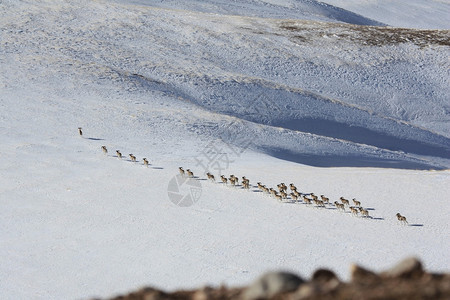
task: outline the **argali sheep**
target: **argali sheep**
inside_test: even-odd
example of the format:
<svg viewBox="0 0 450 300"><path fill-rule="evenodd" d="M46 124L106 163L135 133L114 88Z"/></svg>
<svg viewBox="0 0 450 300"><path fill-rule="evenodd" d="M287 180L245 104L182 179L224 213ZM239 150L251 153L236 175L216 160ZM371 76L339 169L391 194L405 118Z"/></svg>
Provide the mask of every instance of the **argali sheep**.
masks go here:
<svg viewBox="0 0 450 300"><path fill-rule="evenodd" d="M314 199L313 200L314 202L317 207L325 207L325 206L322 200Z"/></svg>
<svg viewBox="0 0 450 300"><path fill-rule="evenodd" d="M283 199L287 199L287 193L285 191L281 191L280 194Z"/></svg>
<svg viewBox="0 0 450 300"><path fill-rule="evenodd" d="M297 190L296 186L292 183L291 182L289 186L292 192L297 191Z"/></svg>
<svg viewBox="0 0 450 300"><path fill-rule="evenodd" d="M361 207L359 207L359 210L362 216L369 217L369 213L368 210Z"/></svg>
<svg viewBox="0 0 450 300"><path fill-rule="evenodd" d="M181 167L177 168L179 169L179 172L181 176L184 176L185 174L185 170Z"/></svg>
<svg viewBox="0 0 450 300"><path fill-rule="evenodd" d="M146 167L148 167L149 163L147 159L145 158L143 158L143 162Z"/></svg>
<svg viewBox="0 0 450 300"><path fill-rule="evenodd" d="M104 154L107 154L108 152L107 148L105 147L107 146L102 146L101 148Z"/></svg>
<svg viewBox="0 0 450 300"><path fill-rule="evenodd" d="M338 210L341 210L345 211L345 207L344 204L338 203L336 200L334 203Z"/></svg>
<svg viewBox="0 0 450 300"><path fill-rule="evenodd" d="M271 188L269 190L271 195L275 197L276 197L277 193L278 193L275 189Z"/></svg>
<svg viewBox="0 0 450 300"><path fill-rule="evenodd" d="M120 151L118 150L116 150L117 157L120 159L122 159L122 155Z"/></svg>
<svg viewBox="0 0 450 300"><path fill-rule="evenodd" d="M310 194L310 195L313 200L318 200L318 197L313 193Z"/></svg>
<svg viewBox="0 0 450 300"><path fill-rule="evenodd" d="M136 162L136 156L132 155L134 154L129 154L129 156L132 162Z"/></svg>
<svg viewBox="0 0 450 300"><path fill-rule="evenodd" d="M244 176L242 178L242 185L244 188L248 188L250 187L250 183L249 179Z"/></svg>
<svg viewBox="0 0 450 300"><path fill-rule="evenodd" d="M193 178L194 176L193 172L189 169L187 169L186 172L189 178Z"/></svg>
<svg viewBox="0 0 450 300"><path fill-rule="evenodd" d="M291 191L290 195L294 201L298 201L298 195L296 193L292 192Z"/></svg>
<svg viewBox="0 0 450 300"><path fill-rule="evenodd" d="M352 214L352 215L356 215L357 216L358 215L358 211L355 207L351 206L352 207L349 207Z"/></svg>
<svg viewBox="0 0 450 300"><path fill-rule="evenodd" d="M276 194L275 197L277 200L282 201L283 198L282 197L280 194Z"/></svg>
<svg viewBox="0 0 450 300"><path fill-rule="evenodd" d="M361 206L361 202L356 200L354 197L352 200L355 206L360 207Z"/></svg>
<svg viewBox="0 0 450 300"><path fill-rule="evenodd" d="M343 205L344 204L345 205L346 203L349 207L350 206L349 202L350 201L342 197L340 197L340 199Z"/></svg>
<svg viewBox="0 0 450 300"><path fill-rule="evenodd" d="M81 137L83 135L82 130L82 128L80 127L78 127L78 132Z"/></svg>
<svg viewBox="0 0 450 300"><path fill-rule="evenodd" d="M220 176L222 183L227 184L228 183L228 179L223 175Z"/></svg>
<svg viewBox="0 0 450 300"><path fill-rule="evenodd" d="M278 188L280 192L284 191L285 193L287 190L287 186L283 183L281 183L277 185Z"/></svg>
<svg viewBox="0 0 450 300"><path fill-rule="evenodd" d="M324 195L320 195L321 198L324 203L329 203L329 198L325 197Z"/></svg>
<svg viewBox="0 0 450 300"><path fill-rule="evenodd" d="M396 214L398 221L399 221L403 224L408 224L407 219L406 221L406 217L403 216L399 213Z"/></svg>
<svg viewBox="0 0 450 300"><path fill-rule="evenodd" d="M306 204L312 204L312 200L308 198L305 196L303 196L303 200L305 203Z"/></svg>
<svg viewBox="0 0 450 300"><path fill-rule="evenodd" d="M250 189L250 183L248 179L244 177L242 177L246 179L242 181L243 188L246 189Z"/></svg>
<svg viewBox="0 0 450 300"><path fill-rule="evenodd" d="M257 182L257 186L259 190L263 191L264 190L264 186L261 182Z"/></svg>
<svg viewBox="0 0 450 300"><path fill-rule="evenodd" d="M232 174L228 179L230 182L230 183L232 186L236 186L236 185L238 182L238 178L236 176Z"/></svg>
<svg viewBox="0 0 450 300"><path fill-rule="evenodd" d="M212 180L210 181L215 182L215 178L214 175L208 172L206 174L209 180Z"/></svg>

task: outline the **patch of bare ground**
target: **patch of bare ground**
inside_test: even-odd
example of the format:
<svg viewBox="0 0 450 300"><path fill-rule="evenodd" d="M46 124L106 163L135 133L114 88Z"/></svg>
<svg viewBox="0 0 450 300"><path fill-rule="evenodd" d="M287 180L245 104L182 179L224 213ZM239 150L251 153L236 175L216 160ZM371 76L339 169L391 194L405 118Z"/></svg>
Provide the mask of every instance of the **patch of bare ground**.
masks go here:
<svg viewBox="0 0 450 300"><path fill-rule="evenodd" d="M340 40L351 41L362 45L373 46L397 45L404 43L410 43L420 47L433 46L450 46L450 30L421 30L405 28L380 27L372 26L351 25L347 24L289 21L285 21L278 24L281 29L289 33L291 40L298 43L306 43L321 37L334 38Z"/></svg>
<svg viewBox="0 0 450 300"><path fill-rule="evenodd" d="M144 288L126 295L122 295L110 298L116 300L143 300L190 299L195 300L218 299L241 299L248 300L261 299L288 300L349 299L385 300L390 299L410 300L419 299L450 299L450 273L441 274L431 273L424 270L420 261L414 258L409 258L402 261L390 269L380 273L376 273L356 265L351 266L351 281L342 283L332 271L324 269L317 270L309 281L305 281L297 275L285 272L270 272L263 275L250 285L246 287L230 288L223 286L217 288L207 287L195 290L185 291L178 291L170 293L152 288Z"/></svg>

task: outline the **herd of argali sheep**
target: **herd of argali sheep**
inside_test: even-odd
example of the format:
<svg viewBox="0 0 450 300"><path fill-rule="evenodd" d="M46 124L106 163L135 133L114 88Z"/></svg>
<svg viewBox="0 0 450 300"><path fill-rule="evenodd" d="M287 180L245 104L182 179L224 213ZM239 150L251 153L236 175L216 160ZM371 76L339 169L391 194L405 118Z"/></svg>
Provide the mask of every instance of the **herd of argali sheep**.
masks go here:
<svg viewBox="0 0 450 300"><path fill-rule="evenodd" d="M237 187L248 190L252 187L260 191L265 194L274 198L281 202L286 201L297 203L303 203L307 206L310 206L318 208L333 208L343 212L348 212L354 216L359 216L363 218L373 218L369 214L369 209L362 207L361 202L353 198L352 201L354 205L350 207L350 201L342 197L338 198L340 202L336 201L332 204L329 198L324 195L320 195L320 198L313 193L303 193L299 192L296 186L291 182L288 187L285 183L278 184L276 188L268 187L260 182L257 182L255 187L250 185L250 180L243 175L241 182L237 176L233 175L228 176L220 175L220 183L226 186ZM179 167L178 170L181 176L187 176L190 178L194 178L193 172L189 169L184 170L184 167ZM397 213L397 218L400 224L408 224L405 217ZM211 182L216 183L215 176L207 171L206 176ZM348 211L346 209L348 206Z"/></svg>
<svg viewBox="0 0 450 300"><path fill-rule="evenodd" d="M350 201L340 196L341 203L335 201L334 204L330 203L330 199L324 195L320 195L320 198L313 193L303 193L299 192L296 186L291 182L288 187L285 183L278 184L276 188L269 188L258 181L256 186L252 186L251 187L249 179L243 176L241 182L234 174L227 177L221 174L220 179L222 184L234 187L240 187L248 190L252 187L256 188L265 194L273 197L281 202L286 200L291 202L300 203L302 202L308 206L313 205L312 207L323 208L335 206L339 210L346 211L345 206L346 204L352 215L359 216L366 218L371 218L369 211L361 206L361 202L353 198L354 206L350 206ZM179 167L178 169L181 176L187 176L191 178L194 176L190 169L184 170L183 167ZM209 172L206 173L208 179L213 182L216 182L214 175Z"/></svg>
<svg viewBox="0 0 450 300"><path fill-rule="evenodd" d="M241 186L241 188L248 190L252 187L256 188L265 194L273 197L279 201L289 200L295 203L303 203L308 206L313 205L317 208L326 208L326 205L333 206L339 211L346 212L345 206L347 205L350 213L355 216L360 216L366 218L373 218L369 215L369 211L361 206L361 202L353 198L352 201L355 206L350 206L350 201L342 197L339 198L340 202L336 201L332 204L329 198L320 194L320 198L313 193L302 193L298 191L296 186L292 183L287 186L283 183L278 184L276 189L267 187L258 181L256 186L251 186L249 179L243 176L241 181L234 175L230 175L228 178L222 174L220 177L222 184L226 185L230 184L230 186L235 187ZM189 169L184 170L182 167L179 167L179 172L181 176L187 176L190 178L194 178L194 173ZM401 215L399 212L396 216L399 223L404 225L408 224L406 217ZM206 174L209 180L215 183L215 176L208 171ZM135 163L137 162L136 156L130 153L129 156L131 161ZM120 150L116 150L116 154L119 159L122 159L122 154ZM104 154L108 153L106 146L102 145L101 149ZM147 158L143 158L143 163L147 168L149 165ZM83 135L82 128L78 126L78 132L81 137ZM287 192L289 188L290 193Z"/></svg>

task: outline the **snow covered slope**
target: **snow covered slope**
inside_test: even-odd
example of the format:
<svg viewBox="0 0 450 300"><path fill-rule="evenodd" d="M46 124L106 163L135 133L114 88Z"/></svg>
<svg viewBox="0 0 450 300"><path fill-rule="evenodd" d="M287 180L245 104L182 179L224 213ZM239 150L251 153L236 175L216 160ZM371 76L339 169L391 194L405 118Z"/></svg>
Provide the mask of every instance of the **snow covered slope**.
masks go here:
<svg viewBox="0 0 450 300"><path fill-rule="evenodd" d="M103 88L102 82L116 81L117 88L139 92L161 93L175 99L182 99L206 111L239 118L258 137L258 128L263 128L271 138L280 140L268 146L263 142L269 139L264 135L261 142L256 141L255 149L287 157L280 150L269 149L276 145L290 153L291 160L308 163L303 157L307 154L321 155L333 160L328 166L343 165L350 162L340 157L352 157L351 161L368 161L367 166L382 166L384 161L395 162L392 166L415 168L447 168L450 147L448 104L449 85L448 66L448 32L387 29L302 21L287 21L211 15L201 13L99 3L87 6L67 5L32 6L22 13L22 7L14 4L7 8L2 19L5 23L4 60L13 62L18 56L23 69L46 73L48 69L57 70L80 86L86 86L94 82ZM20 86L25 77L10 66L3 75ZM219 135L214 129L201 127L195 130L202 135ZM51 75L59 82L59 74L51 73L35 79L47 83ZM286 128L289 138L272 131L273 126ZM73 95L73 86L65 90L61 87L59 92ZM15 10L24 17L18 18L9 12ZM146 93L144 102L153 101ZM14 75L23 77L13 81ZM302 132L320 135L306 135ZM315 141L315 147L308 148Z"/></svg>
<svg viewBox="0 0 450 300"><path fill-rule="evenodd" d="M215 0L206 1L196 0L185 1L173 0L164 1L140 0L117 0L123 3L131 3L150 6L184 10L217 14L246 16L268 18L291 19L301 19L321 21L336 21L361 25L384 25L383 23L370 19L338 7L314 0L265 0L261 1L247 0L237 1Z"/></svg>
<svg viewBox="0 0 450 300"><path fill-rule="evenodd" d="M358 14L382 22L391 26L411 28L432 29L450 29L450 1L446 0L410 0L406 1L390 0L322 0L322 2L337 6Z"/></svg>
<svg viewBox="0 0 450 300"><path fill-rule="evenodd" d="M4 158L0 163L0 256L0 295L4 298L68 299L110 295L146 284L169 289L210 284L244 284L268 269L292 269L306 276L319 266L332 268L345 280L349 263L353 261L379 270L407 255L419 255L430 270L449 270L448 205L450 171L448 32L359 26L345 23L357 23L316 12L317 2L239 2L251 7L251 16L236 16L240 8L220 1L186 2L191 6L171 8L172 2L165 2L165 6L141 5L124 1L40 1L1 1L0 6L0 147ZM279 182L295 183L301 192L328 195L333 202L342 196L360 200L374 218L365 219L338 212L333 205L324 210L290 202L282 203L253 189L246 191L204 181L206 168L215 174L247 176L253 185L258 181L274 188ZM202 196L190 207L175 206L167 192L179 166L194 170ZM400 226L394 216L397 211L405 215L412 226ZM137 164L127 160L129 152L138 156ZM142 165L142 157L150 158L149 169ZM108 146L108 156L101 153L100 146ZM119 148L126 158L113 157ZM291 20L301 8L307 13ZM182 184L180 194L190 193ZM81 126L84 132L81 138L76 129Z"/></svg>

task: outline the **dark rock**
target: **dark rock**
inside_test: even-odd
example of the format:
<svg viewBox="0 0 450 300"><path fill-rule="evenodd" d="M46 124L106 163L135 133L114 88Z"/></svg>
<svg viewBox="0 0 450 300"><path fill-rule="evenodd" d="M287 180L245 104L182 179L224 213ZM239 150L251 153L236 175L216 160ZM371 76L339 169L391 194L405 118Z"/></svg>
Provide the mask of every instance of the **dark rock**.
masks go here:
<svg viewBox="0 0 450 300"><path fill-rule="evenodd" d="M422 264L416 259L410 258L403 261L388 271L378 274L356 265L352 265L351 272L352 280L348 282L341 282L332 271L323 269L315 271L310 282L305 282L299 277L293 274L284 272L272 272L264 275L247 288L230 288L225 286L215 287L206 287L195 290L177 291L169 293L151 288L145 288L113 299L122 300L213 300L244 299L297 300L334 300L355 299L378 300L384 299L407 300L422 299L445 300L450 299L450 273L436 274L423 271Z"/></svg>
<svg viewBox="0 0 450 300"><path fill-rule="evenodd" d="M421 263L417 258L411 257L406 259L405 259L392 268L380 274L384 277L389 277L410 278L416 278L421 277L424 273L423 268Z"/></svg>
<svg viewBox="0 0 450 300"><path fill-rule="evenodd" d="M193 295L193 300L206 300L211 299L212 294L214 293L214 289L210 287L204 287L204 288L197 290Z"/></svg>
<svg viewBox="0 0 450 300"><path fill-rule="evenodd" d="M376 282L380 280L379 276L373 272L355 264L354 263L351 267L351 280L353 283L364 284L370 284Z"/></svg>
<svg viewBox="0 0 450 300"><path fill-rule="evenodd" d="M311 298L319 295L320 294L320 290L319 290L317 285L313 283L305 283L307 284L302 284L293 296L293 299L299 300Z"/></svg>
<svg viewBox="0 0 450 300"><path fill-rule="evenodd" d="M291 292L297 289L304 281L299 277L297 275L285 272L271 272L264 275L257 280L252 284L244 291L243 298L246 299L268 299L273 297L278 294L284 293Z"/></svg>
<svg viewBox="0 0 450 300"><path fill-rule="evenodd" d="M334 272L331 271L326 269L320 269L315 271L312 277L312 281L316 282L317 283L326 283L333 280L338 280L338 279Z"/></svg>

